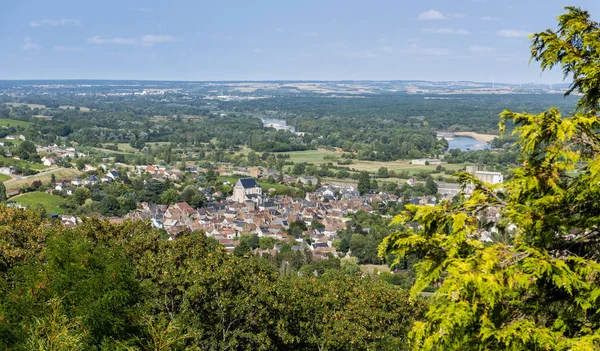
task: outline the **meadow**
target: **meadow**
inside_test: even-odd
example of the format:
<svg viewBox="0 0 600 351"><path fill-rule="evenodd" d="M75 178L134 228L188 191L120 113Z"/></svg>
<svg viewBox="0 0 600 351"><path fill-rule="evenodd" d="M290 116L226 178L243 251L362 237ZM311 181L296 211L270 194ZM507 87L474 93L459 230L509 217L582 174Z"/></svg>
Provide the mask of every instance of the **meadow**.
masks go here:
<svg viewBox="0 0 600 351"><path fill-rule="evenodd" d="M6 157L0 156L0 161L2 161L6 163L18 164L19 165L23 168L27 165L29 165L30 169L35 170L43 170L49 167L42 164L34 163L32 163L24 160L20 160Z"/></svg>
<svg viewBox="0 0 600 351"><path fill-rule="evenodd" d="M4 118L0 118L0 126L8 126L23 127L25 128L32 124L31 123L31 122L22 121L18 120L8 119Z"/></svg>
<svg viewBox="0 0 600 351"><path fill-rule="evenodd" d="M45 184L49 183L51 179L52 174L54 174L57 181L67 180L71 180L83 173L75 169L69 168L59 168L54 170L46 172L42 174L31 176L27 178L23 179L15 179L8 181L4 183L6 187L8 194L18 192L18 190L24 187L30 185L34 181L38 180Z"/></svg>
<svg viewBox="0 0 600 351"><path fill-rule="evenodd" d="M61 196L49 194L42 192L32 192L25 194L16 196L8 200L8 202L16 202L26 207L30 208L34 208L40 205L43 206L48 214L52 213L63 214L64 210L59 206L65 201Z"/></svg>
<svg viewBox="0 0 600 351"><path fill-rule="evenodd" d="M346 167L360 171L367 171L375 174L380 167L386 167L390 171L392 170L396 172L407 171L411 174L417 173L424 170L427 171L435 170L437 166L435 165L412 165L409 160L395 161L391 161L387 162L381 161L351 160L355 163L346 166ZM319 149L315 150L288 152L283 154L290 154L290 160L296 163L300 163L305 162L319 165L334 161L324 159L325 156L335 156L339 158L341 154L340 152ZM464 164L443 164L442 166L448 170L453 170L455 171L464 168Z"/></svg>

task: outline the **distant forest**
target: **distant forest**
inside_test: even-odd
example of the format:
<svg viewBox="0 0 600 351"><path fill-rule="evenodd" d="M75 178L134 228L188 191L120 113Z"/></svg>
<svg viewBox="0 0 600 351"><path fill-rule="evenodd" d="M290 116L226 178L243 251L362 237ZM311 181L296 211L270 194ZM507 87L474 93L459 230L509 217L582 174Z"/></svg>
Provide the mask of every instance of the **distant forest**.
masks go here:
<svg viewBox="0 0 600 351"><path fill-rule="evenodd" d="M540 112L554 105L568 114L575 106L576 97L564 97L559 94L428 94L414 94L396 93L339 97L328 97L312 93L237 101L215 100L191 93L169 93L158 96L123 95L119 96L95 95L78 95L67 89L57 94L36 95L32 94L19 98L0 96L0 117L35 122L27 130L20 130L29 140L43 144L65 141L75 142L84 146L102 147L107 143L127 143L141 151L147 142L171 142L182 148L205 148L208 143L213 144L209 149L232 150L247 147L257 152L287 152L332 147L354 154L355 159L385 161L435 156L447 151L448 142L436 138L436 131L470 131L482 133L497 133L498 116L504 110ZM285 120L305 135L264 127L261 120L265 117ZM19 102L45 105L47 109L30 109L24 106L11 107L2 103ZM58 108L66 105L75 107L69 110ZM39 119L40 114L52 119Z"/></svg>

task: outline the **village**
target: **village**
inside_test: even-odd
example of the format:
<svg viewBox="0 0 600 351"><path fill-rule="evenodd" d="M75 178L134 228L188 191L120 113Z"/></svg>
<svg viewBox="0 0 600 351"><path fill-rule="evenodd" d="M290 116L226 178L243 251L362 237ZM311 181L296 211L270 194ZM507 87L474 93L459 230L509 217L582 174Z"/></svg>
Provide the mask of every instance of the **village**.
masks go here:
<svg viewBox="0 0 600 351"><path fill-rule="evenodd" d="M59 194L65 198L72 197L78 187L90 188L142 177L145 184L149 181L179 183L185 180L192 183L204 198L205 206L195 208L186 202L180 201L169 204L159 204L151 202L137 202L134 209L121 216L103 216L94 212L88 214L104 217L111 222L120 223L126 220L138 220L149 221L153 228L163 231L170 240L176 239L180 233L202 231L219 242L230 252L234 251L242 235L255 235L259 238L272 238L274 243L293 242L292 251L309 252L315 260L331 257L339 257L333 242L340 239L338 233L346 228L350 215L357 212L376 213L379 208L399 203L433 206L443 199L451 200L461 192L459 183L437 182L437 195L400 197L382 190L369 192L361 195L355 184L331 182L323 182L316 176L292 176L275 170L258 167L244 168L223 164L211 172L222 177L216 182L232 188L227 195L207 183L206 173L194 166L188 166L183 169L159 165L142 165L134 166L125 164L103 163L95 167L85 166L91 171L69 180L58 180L44 191L48 194ZM280 184L291 187L304 186L309 189L302 198L279 194L272 188L261 186L257 180L278 178ZM82 156L72 148L60 148L55 145L37 148L40 154L55 155L42 157L43 164L53 165L57 158ZM493 184L502 183L501 173L478 171L477 166L468 166L466 170L481 180ZM66 226L75 226L82 221L78 215L49 213ZM304 222L306 230L293 236L289 231L291 224ZM282 246L276 243L272 248L256 249L257 254L270 253L275 255ZM410 187L420 183L413 177L405 181ZM8 206L22 207L17 198ZM484 233L484 239L490 237Z"/></svg>

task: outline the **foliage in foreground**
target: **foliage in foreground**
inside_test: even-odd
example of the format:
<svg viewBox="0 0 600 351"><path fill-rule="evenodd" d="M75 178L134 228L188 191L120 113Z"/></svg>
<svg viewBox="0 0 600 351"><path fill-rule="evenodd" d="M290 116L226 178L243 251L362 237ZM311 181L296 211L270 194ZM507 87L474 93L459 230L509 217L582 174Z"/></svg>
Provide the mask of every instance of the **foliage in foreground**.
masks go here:
<svg viewBox="0 0 600 351"><path fill-rule="evenodd" d="M185 233L174 240L166 240L146 222L128 222L118 225L89 218L75 228L70 229L40 218L40 213L0 206L0 348L10 350L347 350L406 349L408 332L414 320L422 315L422 302L408 303L408 293L381 280L348 275L333 271L322 274L318 277L293 275L281 276L268 260L257 257L238 257L226 253L222 246L200 233Z"/></svg>
<svg viewBox="0 0 600 351"><path fill-rule="evenodd" d="M407 206L407 211L396 218L395 222L420 222L420 228L395 233L386 238L380 248L380 254L395 253L400 258L412 253L426 259L417 265L417 280L411 292L414 297L427 286L444 278L441 287L433 296L425 321L415 323L411 334L417 350L594 350L600 349L600 205L600 139L597 133L600 127L597 111L600 100L600 58L599 25L589 19L587 12L574 8L567 8L567 12L559 17L559 30L534 34L532 49L533 58L540 61L544 69L560 64L566 75L573 75L572 90L583 94L576 112L567 118L554 108L540 114L517 113L506 111L502 114L501 130L507 121L514 121L520 145L522 166L513 170L514 177L508 182L497 186L483 184L467 174L460 175L462 183L473 183L476 189L467 201L459 205L444 203L435 207ZM496 225L501 241L492 245L482 245L477 236L486 215L500 213L500 220Z"/></svg>

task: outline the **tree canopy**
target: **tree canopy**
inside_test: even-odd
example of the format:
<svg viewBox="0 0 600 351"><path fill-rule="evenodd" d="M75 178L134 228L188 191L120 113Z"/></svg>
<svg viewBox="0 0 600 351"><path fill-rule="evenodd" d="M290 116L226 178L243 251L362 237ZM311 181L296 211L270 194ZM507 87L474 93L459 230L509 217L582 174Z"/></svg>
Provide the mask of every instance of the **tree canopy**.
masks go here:
<svg viewBox="0 0 600 351"><path fill-rule="evenodd" d="M554 107L540 114L517 113L508 110L501 114L500 130L510 121L517 126L513 134L519 137L521 167L512 170L513 176L508 182L494 186L483 183L463 172L459 177L463 184L473 183L474 190L471 196L460 204L443 203L434 207L408 205L407 210L393 220L397 223L418 222L419 226L410 226L387 237L380 247L380 255L397 254L396 262L412 253L424 259L416 265L416 282L411 291L413 298L432 283L442 284L432 298L424 321L416 322L411 333L415 350L597 350L600 346L600 208L600 120L596 113L600 98L600 29L598 23L591 21L588 13L577 8L567 7L566 13L558 17L559 29L533 34L532 57L545 69L560 65L566 76L574 77L569 92L576 91L582 95L576 111L567 117ZM497 242L485 245L480 239L481 230L496 231Z"/></svg>

